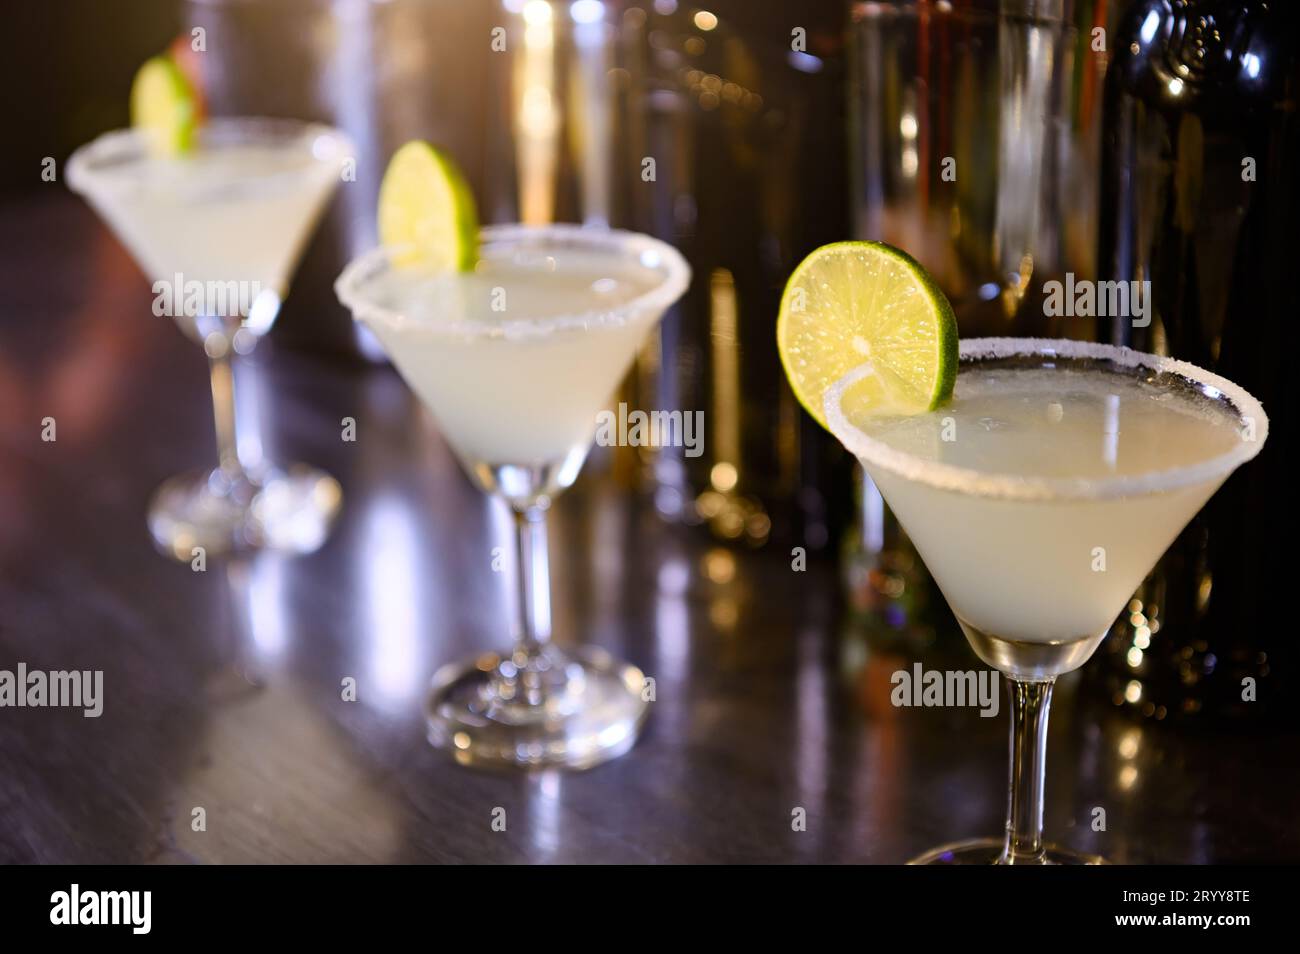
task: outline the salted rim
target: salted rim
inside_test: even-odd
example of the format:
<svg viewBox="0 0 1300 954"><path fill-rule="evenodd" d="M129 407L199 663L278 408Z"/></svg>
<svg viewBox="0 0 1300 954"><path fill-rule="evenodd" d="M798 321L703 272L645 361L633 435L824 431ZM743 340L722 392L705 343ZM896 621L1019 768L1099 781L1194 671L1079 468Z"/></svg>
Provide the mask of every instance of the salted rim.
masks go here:
<svg viewBox="0 0 1300 954"><path fill-rule="evenodd" d="M1136 474L1101 478L1050 478L986 472L927 460L892 447L869 435L847 420L840 407L845 390L869 371L869 364L859 365L834 383L823 398L830 431L865 464L883 468L908 480L959 493L1023 501L1046 501L1066 499L1110 499L1169 491L1224 476L1259 453L1268 435L1268 420L1260 402L1242 388L1224 378L1184 361L1140 352L1124 347L1080 341L1032 338L979 338L960 341L959 362L1020 356L1034 356L1108 360L1122 366L1173 374L1201 387L1219 392L1208 396L1225 401L1241 420L1252 418L1256 421L1256 438L1253 442L1241 441L1231 451L1188 466Z"/></svg>
<svg viewBox="0 0 1300 954"><path fill-rule="evenodd" d="M563 328L590 328L624 324L641 314L665 311L686 291L692 272L682 255L666 242L637 232L566 224L530 225L510 224L482 228L479 234L482 245L535 244L543 248L548 241L558 246L587 246L634 256L649 268L665 272L658 285L613 309L595 309L585 312L541 318L514 318L491 322L421 317L419 326L450 336L519 338L544 336ZM391 269L390 256L402 250L382 246L364 254L347 265L334 284L336 295L359 321L400 327L410 320L404 312L377 304L366 292L366 284ZM656 257L651 263L644 260L647 255Z"/></svg>
<svg viewBox="0 0 1300 954"><path fill-rule="evenodd" d="M228 139L234 142L257 142L262 138L301 140L307 147L303 152L308 161L299 168L284 169L268 173L246 173L226 178L215 184L208 183L194 190L198 195L210 188L224 190L233 185L247 184L260 188L268 188L301 178L305 170L315 166L337 165L357 154L356 146L342 131L324 124L301 120L272 117L214 117L203 121L196 131L200 148L205 139ZM67 161L67 183L75 191L90 195L103 187L127 190L141 187L140 180L121 175L123 164L157 158L149 154L143 141L144 131L134 128L124 128L103 133L74 151ZM323 136L336 144L335 154L325 158L318 157L310 145ZM113 163L105 168L96 168L96 164L121 156L127 160L123 163ZM169 161L183 163L186 157L182 156Z"/></svg>

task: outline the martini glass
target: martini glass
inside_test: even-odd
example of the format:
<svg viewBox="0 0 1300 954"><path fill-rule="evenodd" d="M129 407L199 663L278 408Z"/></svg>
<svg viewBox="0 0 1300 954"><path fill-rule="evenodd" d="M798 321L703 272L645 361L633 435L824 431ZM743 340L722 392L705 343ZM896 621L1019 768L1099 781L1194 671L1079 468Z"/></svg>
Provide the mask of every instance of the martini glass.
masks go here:
<svg viewBox="0 0 1300 954"><path fill-rule="evenodd" d="M273 325L303 247L354 150L345 136L330 127L294 120L215 117L201 126L194 149L179 158L160 157L150 150L144 131L132 129L108 132L77 150L68 162L68 181L114 230L153 285L156 313L171 314L185 333L202 346L209 360L219 460L218 467L170 479L156 492L149 506L148 523L157 546L178 559L188 561L199 546L211 555L256 546L303 553L318 548L342 499L338 483L327 474L302 464L281 468L263 459L256 441L238 434L235 395L235 365Z"/></svg>
<svg viewBox="0 0 1300 954"><path fill-rule="evenodd" d="M1087 661L1138 584L1177 535L1235 468L1257 455L1267 438L1268 421L1259 402L1231 382L1186 363L1111 346L1071 341L993 338L962 341L953 402L933 412L907 417L872 416L854 385L875 372L869 363L857 367L828 390L824 403L831 431L857 456L912 539L979 658L1006 675L1012 703L1009 803L1005 837L949 844L922 855L915 863L982 864L1096 863L1100 859L1043 844L1042 817L1048 710L1055 678Z"/></svg>
<svg viewBox="0 0 1300 954"><path fill-rule="evenodd" d="M348 265L335 285L340 298L375 334L406 381L427 405L474 484L510 505L516 530L516 629L514 649L443 667L436 675L427 711L430 742L469 765L587 768L631 749L647 711L643 673L597 649L565 650L552 643L545 516L553 497L574 482L593 440L599 414L665 310L685 292L691 270L676 249L645 235L564 225L534 227L511 225L482 229L479 264L473 272L429 272L401 265L403 249L379 248Z"/></svg>

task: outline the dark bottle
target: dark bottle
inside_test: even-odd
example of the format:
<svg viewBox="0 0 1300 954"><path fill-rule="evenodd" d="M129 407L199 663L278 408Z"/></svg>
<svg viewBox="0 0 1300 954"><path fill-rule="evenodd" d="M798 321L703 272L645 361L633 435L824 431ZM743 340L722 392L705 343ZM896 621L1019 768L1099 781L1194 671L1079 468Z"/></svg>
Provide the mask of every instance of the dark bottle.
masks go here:
<svg viewBox="0 0 1300 954"><path fill-rule="evenodd" d="M1150 281L1152 311L1146 328L1120 317L1101 329L1103 339L1191 361L1241 385L1261 400L1270 418L1270 437L1259 459L1235 473L1168 551L1107 639L1107 677L1115 700L1157 717L1204 713L1246 715L1279 709L1282 683L1295 681L1277 656L1294 637L1283 621L1294 605L1287 556L1296 541L1292 525L1294 480L1287 481L1295 436L1297 375L1287 373L1295 348L1294 323L1300 315L1297 226L1300 221L1300 134L1297 5L1291 2L1208 2L1204 0L1140 0L1129 8L1112 43L1104 97L1098 278ZM1255 680L1255 702L1249 698L1247 678Z"/></svg>
<svg viewBox="0 0 1300 954"><path fill-rule="evenodd" d="M650 462L657 482L656 507L668 517L703 526L716 539L744 546L802 547L828 554L852 516L853 458L800 409L785 380L775 343L775 323L785 282L799 261L817 246L847 237L849 226L843 116L842 7L838 0L805 2L795 17L779 5L717 0L704 6L642 0L622 17L630 70L625 167L640 170L643 156L657 156L657 179L649 186L636 175L629 181L630 213L620 224L667 239L684 252L694 273L691 288L660 324L656 393L643 396L644 406L704 412L703 453L692 457L679 448L664 448Z"/></svg>

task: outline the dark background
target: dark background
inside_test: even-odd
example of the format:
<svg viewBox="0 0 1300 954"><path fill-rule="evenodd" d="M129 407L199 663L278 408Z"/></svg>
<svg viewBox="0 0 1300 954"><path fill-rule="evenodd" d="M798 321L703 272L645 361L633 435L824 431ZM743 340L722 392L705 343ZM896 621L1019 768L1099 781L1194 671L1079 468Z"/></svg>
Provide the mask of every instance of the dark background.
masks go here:
<svg viewBox="0 0 1300 954"><path fill-rule="evenodd" d="M6 4L0 49L0 98L7 120L4 150L0 151L0 193L7 198L45 188L63 188L62 184L44 183L40 177L40 159L49 155L62 162L75 148L102 132L128 124L128 96L132 78L143 59L163 50L179 30L180 3L170 0L126 0L120 3L97 0L56 0L25 2Z"/></svg>
<svg viewBox="0 0 1300 954"><path fill-rule="evenodd" d="M73 150L99 133L128 124L128 95L132 78L143 59L163 51L182 28L187 5L179 0L17 0L6 5L0 40L0 99L6 118L5 148L0 154L0 195L28 192L41 188L39 160L47 155L63 161ZM815 50L818 34L837 31L844 21L845 4L835 0L713 0L707 7L753 33L784 33L791 21L807 27ZM231 0L235 3L274 5L278 0ZM465 3L496 5L499 0L460 0Z"/></svg>

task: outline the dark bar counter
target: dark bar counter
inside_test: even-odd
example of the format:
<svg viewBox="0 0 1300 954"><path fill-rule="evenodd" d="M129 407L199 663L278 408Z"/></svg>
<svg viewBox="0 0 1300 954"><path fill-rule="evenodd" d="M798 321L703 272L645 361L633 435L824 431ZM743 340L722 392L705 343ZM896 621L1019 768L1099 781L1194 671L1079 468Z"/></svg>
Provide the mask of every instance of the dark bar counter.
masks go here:
<svg viewBox="0 0 1300 954"><path fill-rule="evenodd" d="M892 708L887 675L846 634L838 570L827 560L794 572L787 552L724 550L697 530L664 523L643 497L618 488L597 461L555 508L552 538L556 638L605 646L656 678L656 697L645 735L628 756L585 773L483 774L447 762L425 744L421 706L427 681L439 664L508 643L507 574L492 571L493 547L509 547L507 517L469 485L418 403L392 371L351 366L265 344L252 361L267 450L327 467L344 485L344 509L330 541L312 556L211 560L201 573L155 553L143 522L147 498L163 479L184 468L209 466L214 454L204 357L167 319L151 316L148 285L89 209L51 184L49 196L10 203L0 219L0 668L103 670L103 715L87 719L79 709L0 707L0 862L900 862L939 843L1001 831L1006 772L1006 699L993 719L969 709ZM1054 840L1128 864L1298 860L1300 832L1293 817L1300 776L1294 734L1135 723L1084 690L1077 674L1058 685L1051 729L1046 829ZM356 418L356 442L342 440L342 418ZM56 420L56 441L41 440L44 418ZM356 701L344 700L346 680L356 680Z"/></svg>

